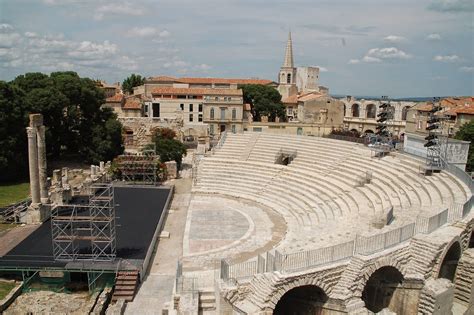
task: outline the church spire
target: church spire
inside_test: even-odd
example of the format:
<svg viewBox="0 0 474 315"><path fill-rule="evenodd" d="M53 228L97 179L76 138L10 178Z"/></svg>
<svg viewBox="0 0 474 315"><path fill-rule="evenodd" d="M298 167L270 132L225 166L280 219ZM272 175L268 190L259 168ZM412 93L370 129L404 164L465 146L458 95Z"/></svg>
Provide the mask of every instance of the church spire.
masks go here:
<svg viewBox="0 0 474 315"><path fill-rule="evenodd" d="M292 41L291 36L291 32L290 30L288 37L288 39L285 53L285 57L283 65L283 67L288 68L293 68L294 66L293 58Z"/></svg>

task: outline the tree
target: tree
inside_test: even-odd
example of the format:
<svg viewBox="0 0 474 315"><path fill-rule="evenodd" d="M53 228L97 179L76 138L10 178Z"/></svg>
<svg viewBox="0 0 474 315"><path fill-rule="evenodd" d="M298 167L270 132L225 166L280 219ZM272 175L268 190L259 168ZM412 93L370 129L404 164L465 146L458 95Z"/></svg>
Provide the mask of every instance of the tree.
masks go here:
<svg viewBox="0 0 474 315"><path fill-rule="evenodd" d="M168 128L160 128L155 131L152 137L152 141L155 146L155 150L156 154L160 156L160 161L163 162L174 160L177 164L177 168L181 169L182 159L186 154L186 149L185 145L178 140L174 139L176 133L172 130ZM152 147L147 147L148 150ZM172 137L170 136L175 135Z"/></svg>
<svg viewBox="0 0 474 315"><path fill-rule="evenodd" d="M471 121L462 125L459 130L455 135L454 138L459 140L470 141L471 143L469 147L468 160L467 159L466 170L468 172L473 172L474 170L474 120L471 120Z"/></svg>
<svg viewBox="0 0 474 315"><path fill-rule="evenodd" d="M125 92L129 94L133 94L133 88L144 84L145 78L143 77L141 77L141 75L132 74L124 80L122 84L122 88Z"/></svg>
<svg viewBox="0 0 474 315"><path fill-rule="evenodd" d="M43 114L46 131L47 157L57 158L72 155L86 162L96 163L102 160L109 160L123 152L121 132L122 127L111 110L101 108L105 101L105 94L89 78L81 78L74 72L53 72L50 76L40 73L29 73L19 76L9 83L0 81L0 180L17 179L26 176L27 170L27 156L26 133L25 129L28 124L28 114L33 113L39 113Z"/></svg>
<svg viewBox="0 0 474 315"><path fill-rule="evenodd" d="M261 120L261 116L268 116L270 121L274 121L276 117L278 117L283 120L286 118L285 108L281 101L281 96L279 92L274 88L270 86L250 84L239 86L243 91L244 102L251 104L254 120L259 121Z"/></svg>

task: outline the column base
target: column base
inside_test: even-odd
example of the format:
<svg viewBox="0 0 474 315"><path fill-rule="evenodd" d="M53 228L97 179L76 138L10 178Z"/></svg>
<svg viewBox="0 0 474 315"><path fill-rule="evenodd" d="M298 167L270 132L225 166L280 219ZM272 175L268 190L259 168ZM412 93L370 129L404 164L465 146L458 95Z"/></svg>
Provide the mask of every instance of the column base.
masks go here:
<svg viewBox="0 0 474 315"><path fill-rule="evenodd" d="M44 222L48 219L49 219L51 212L51 207L50 205L38 204L31 204L28 208L26 214L23 219L26 224L40 224Z"/></svg>

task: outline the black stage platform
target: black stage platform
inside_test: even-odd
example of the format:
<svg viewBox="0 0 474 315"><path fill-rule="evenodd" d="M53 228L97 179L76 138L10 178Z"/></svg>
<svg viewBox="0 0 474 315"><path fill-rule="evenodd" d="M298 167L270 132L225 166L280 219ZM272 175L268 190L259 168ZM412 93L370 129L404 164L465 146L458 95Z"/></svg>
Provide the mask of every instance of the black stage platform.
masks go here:
<svg viewBox="0 0 474 315"><path fill-rule="evenodd" d="M142 264L146 257L158 226L161 216L165 216L166 207L171 198L172 189L168 187L114 185L114 195L116 207L116 224L117 232L116 236L117 258L115 262L94 263L86 261L68 263L54 261L52 247L51 223L49 219L24 240L0 259L0 270L23 269L84 269L107 269L116 270L119 260L133 261L135 265Z"/></svg>

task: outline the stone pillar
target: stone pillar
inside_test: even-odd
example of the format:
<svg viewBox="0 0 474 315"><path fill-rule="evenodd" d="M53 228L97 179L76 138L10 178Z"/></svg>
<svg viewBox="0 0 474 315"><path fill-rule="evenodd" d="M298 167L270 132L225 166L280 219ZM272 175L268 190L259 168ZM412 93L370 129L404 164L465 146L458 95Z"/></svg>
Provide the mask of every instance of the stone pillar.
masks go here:
<svg viewBox="0 0 474 315"><path fill-rule="evenodd" d="M32 201L33 204L38 204L41 202L40 195L40 187L39 178L38 161L37 140L36 129L31 127L27 127L28 145L29 170L30 182L30 189Z"/></svg>
<svg viewBox="0 0 474 315"><path fill-rule="evenodd" d="M69 185L68 170L67 166L62 168L63 182L63 186L65 185Z"/></svg>
<svg viewBox="0 0 474 315"><path fill-rule="evenodd" d="M104 161L100 161L99 165L100 171L101 173L105 171L105 165Z"/></svg>
<svg viewBox="0 0 474 315"><path fill-rule="evenodd" d="M91 177L94 176L96 176L96 167L95 165L91 165L90 169L90 173Z"/></svg>
<svg viewBox="0 0 474 315"><path fill-rule="evenodd" d="M37 136L38 158L39 178L40 192L41 201L44 205L49 202L48 192L47 177L47 163L46 154L45 131L45 126L41 125L37 127Z"/></svg>
<svg viewBox="0 0 474 315"><path fill-rule="evenodd" d="M53 181L52 179L53 184L60 188L62 187L62 174L60 169L57 169L53 171Z"/></svg>

